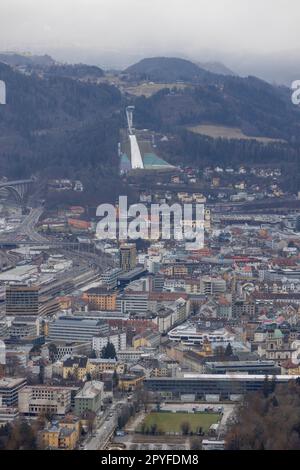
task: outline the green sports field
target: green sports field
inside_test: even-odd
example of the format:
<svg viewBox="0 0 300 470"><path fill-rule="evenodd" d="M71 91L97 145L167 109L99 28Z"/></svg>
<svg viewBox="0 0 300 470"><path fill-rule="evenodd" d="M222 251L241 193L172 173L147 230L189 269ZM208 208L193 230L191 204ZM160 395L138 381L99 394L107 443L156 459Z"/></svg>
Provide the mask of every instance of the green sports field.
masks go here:
<svg viewBox="0 0 300 470"><path fill-rule="evenodd" d="M202 427L204 431L208 430L212 424L218 423L220 416L219 414L209 413L199 413L195 414L187 413L171 413L153 412L146 416L143 422L146 429L150 429L155 423L158 430L163 433L174 432L181 432L181 424L188 422L190 426L190 430L195 433L199 427Z"/></svg>

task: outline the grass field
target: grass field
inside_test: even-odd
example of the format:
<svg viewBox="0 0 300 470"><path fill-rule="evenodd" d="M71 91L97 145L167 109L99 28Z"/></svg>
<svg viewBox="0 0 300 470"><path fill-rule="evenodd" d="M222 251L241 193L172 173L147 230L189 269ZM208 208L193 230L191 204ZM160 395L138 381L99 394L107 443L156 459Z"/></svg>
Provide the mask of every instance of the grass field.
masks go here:
<svg viewBox="0 0 300 470"><path fill-rule="evenodd" d="M172 83L163 84L159 83L147 82L148 83L144 83L134 86L128 86L124 87L127 93L137 96L144 96L148 98L149 97L161 90L166 88L170 88L171 89L175 87L179 89L183 89L187 87L189 85L184 84Z"/></svg>
<svg viewBox="0 0 300 470"><path fill-rule="evenodd" d="M209 413L199 413L195 414L187 413L164 413L154 412L147 415L143 423L146 428L151 428L152 425L156 424L158 430L162 432L181 432L181 424L184 422L188 422L190 425L190 431L196 432L199 427L202 427L204 431L208 430L212 424L218 423L220 416L219 414Z"/></svg>
<svg viewBox="0 0 300 470"><path fill-rule="evenodd" d="M243 133L241 129L232 127L221 126L217 125L199 125L197 126L189 127L188 129L193 132L199 134L208 136L214 138L235 139L252 140L256 140L260 142L265 144L275 142L284 142L283 140L264 137L256 137L248 136Z"/></svg>

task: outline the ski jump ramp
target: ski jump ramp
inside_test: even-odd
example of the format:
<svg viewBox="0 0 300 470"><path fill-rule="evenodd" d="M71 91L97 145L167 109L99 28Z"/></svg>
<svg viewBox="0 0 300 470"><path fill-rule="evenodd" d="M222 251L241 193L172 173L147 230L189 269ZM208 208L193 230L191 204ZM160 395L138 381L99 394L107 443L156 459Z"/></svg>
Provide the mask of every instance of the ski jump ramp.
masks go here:
<svg viewBox="0 0 300 470"><path fill-rule="evenodd" d="M137 140L136 136L133 134L129 134L131 153L131 163L132 169L143 169L144 165L139 146Z"/></svg>

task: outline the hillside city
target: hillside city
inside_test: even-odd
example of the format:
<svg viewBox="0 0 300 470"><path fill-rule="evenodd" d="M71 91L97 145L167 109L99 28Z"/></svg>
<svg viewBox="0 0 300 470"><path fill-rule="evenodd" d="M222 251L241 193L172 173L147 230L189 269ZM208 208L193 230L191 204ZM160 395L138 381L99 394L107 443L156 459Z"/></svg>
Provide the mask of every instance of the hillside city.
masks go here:
<svg viewBox="0 0 300 470"><path fill-rule="evenodd" d="M103 451L125 455L127 451L146 451L158 456L186 451L190 458L199 451L300 450L300 141L299 134L300 110L287 83L238 73L230 63L193 58L185 54L144 55L127 66L103 67L97 63L58 60L45 52L23 52L1 46L0 57L0 450ZM184 237L186 226L194 229L200 221L203 239L189 245ZM126 228L124 236L124 222L135 229L136 237ZM46 36L52 29L46 24L42 27ZM176 210L187 216L178 221ZM117 52L110 48L111 61ZM127 200L126 217L122 203Z"/></svg>
<svg viewBox="0 0 300 470"><path fill-rule="evenodd" d="M200 203L205 205L205 246L199 250L186 251L183 243L177 240L124 242L97 239L95 216L91 217L85 207L72 205L50 210L29 195L26 205L15 202L23 184L30 193L37 184L34 180L9 182L2 180L0 305L1 371L0 446L18 446L16 426L27 426L24 446L47 449L223 449L236 408L245 395L292 382L298 383L300 376L300 327L299 316L300 294L300 197L281 190L281 168L271 166L206 167L200 176L198 168L172 166L162 169L150 169L156 178L149 186L147 170L130 170L121 177L135 187L139 197L137 201L149 206L153 203ZM85 192L82 182L65 179L51 179L48 183L49 193ZM198 186L203 184L206 190L199 193Z"/></svg>

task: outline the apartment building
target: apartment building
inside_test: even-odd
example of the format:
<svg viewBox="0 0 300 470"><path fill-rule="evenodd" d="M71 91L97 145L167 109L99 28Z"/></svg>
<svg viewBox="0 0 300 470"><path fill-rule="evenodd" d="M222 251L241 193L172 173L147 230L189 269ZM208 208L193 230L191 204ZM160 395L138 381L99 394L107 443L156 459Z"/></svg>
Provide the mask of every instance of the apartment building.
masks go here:
<svg viewBox="0 0 300 470"><path fill-rule="evenodd" d="M111 291L106 290L108 289L100 288L91 288L83 295L83 299L86 299L88 304L88 309L91 311L116 311L116 306L117 292Z"/></svg>
<svg viewBox="0 0 300 470"><path fill-rule="evenodd" d="M108 343L112 343L114 345L116 352L126 349L126 331L122 332L110 333L109 335L105 335L101 334L97 336L94 336L92 340L92 349L98 354L100 354L102 350Z"/></svg>
<svg viewBox="0 0 300 470"><path fill-rule="evenodd" d="M96 413L101 409L103 399L104 387L103 382L97 381L89 381L91 382L86 382L82 390L81 389L75 397L75 412L79 417L86 411L92 411Z"/></svg>

